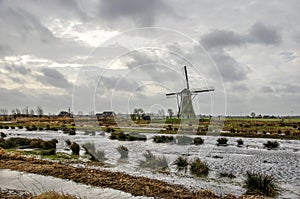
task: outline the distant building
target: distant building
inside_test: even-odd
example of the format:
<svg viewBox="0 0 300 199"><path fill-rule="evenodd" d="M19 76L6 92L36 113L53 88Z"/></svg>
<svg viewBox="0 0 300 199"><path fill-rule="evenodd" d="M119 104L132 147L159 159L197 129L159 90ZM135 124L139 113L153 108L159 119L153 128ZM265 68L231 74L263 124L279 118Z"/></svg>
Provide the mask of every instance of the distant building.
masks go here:
<svg viewBox="0 0 300 199"><path fill-rule="evenodd" d="M61 111L58 115L58 117L72 117L72 114L66 111Z"/></svg>

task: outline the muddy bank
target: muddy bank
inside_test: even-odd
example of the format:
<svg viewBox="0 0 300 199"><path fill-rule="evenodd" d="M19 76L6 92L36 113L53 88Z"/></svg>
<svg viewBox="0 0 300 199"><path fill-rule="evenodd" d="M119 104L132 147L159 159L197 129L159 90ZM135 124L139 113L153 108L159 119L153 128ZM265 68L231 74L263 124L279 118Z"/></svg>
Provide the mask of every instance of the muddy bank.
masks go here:
<svg viewBox="0 0 300 199"><path fill-rule="evenodd" d="M110 188L130 193L135 196L145 196L159 198L198 198L215 199L220 198L210 191L204 190L193 192L181 186L169 184L161 181L142 177L137 177L118 172L101 171L99 170L84 168L77 168L64 164L51 162L43 160L36 160L38 159L24 157L17 154L10 154L5 151L0 149L0 169L8 169L43 175L56 177L58 178L71 180L75 182L105 188ZM231 196L224 197L228 199L237 197ZM250 197L254 199L259 197ZM244 196L240 198L248 198Z"/></svg>

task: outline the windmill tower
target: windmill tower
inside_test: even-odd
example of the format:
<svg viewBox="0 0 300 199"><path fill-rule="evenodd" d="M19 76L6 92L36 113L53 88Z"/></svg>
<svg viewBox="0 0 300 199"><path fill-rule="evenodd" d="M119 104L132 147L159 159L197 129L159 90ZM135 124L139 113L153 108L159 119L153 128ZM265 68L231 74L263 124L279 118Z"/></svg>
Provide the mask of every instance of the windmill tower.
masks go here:
<svg viewBox="0 0 300 199"><path fill-rule="evenodd" d="M182 91L174 93L167 93L166 96L175 96L177 97L178 113L178 117L181 118L195 118L195 112L193 106L192 101L197 94L203 92L207 92L214 91L214 89L207 89L197 90L191 91L189 85L188 75L186 66L184 66L184 70L186 81L186 89L185 87Z"/></svg>

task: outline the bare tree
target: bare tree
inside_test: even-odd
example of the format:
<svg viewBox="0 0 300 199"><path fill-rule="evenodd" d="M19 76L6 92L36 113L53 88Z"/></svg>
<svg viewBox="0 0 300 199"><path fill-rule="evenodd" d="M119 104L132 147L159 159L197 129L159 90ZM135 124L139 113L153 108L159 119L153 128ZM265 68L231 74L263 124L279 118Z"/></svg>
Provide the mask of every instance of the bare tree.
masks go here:
<svg viewBox="0 0 300 199"><path fill-rule="evenodd" d="M8 114L8 110L4 108L3 108L1 109L0 110L0 114L6 116Z"/></svg>
<svg viewBox="0 0 300 199"><path fill-rule="evenodd" d="M174 113L172 109L168 109L169 118L171 119Z"/></svg>
<svg viewBox="0 0 300 199"><path fill-rule="evenodd" d="M30 111L30 116L34 116L35 114L34 110L32 108Z"/></svg>
<svg viewBox="0 0 300 199"><path fill-rule="evenodd" d="M40 117L43 116L44 112L41 106L38 106L36 111L38 116Z"/></svg>

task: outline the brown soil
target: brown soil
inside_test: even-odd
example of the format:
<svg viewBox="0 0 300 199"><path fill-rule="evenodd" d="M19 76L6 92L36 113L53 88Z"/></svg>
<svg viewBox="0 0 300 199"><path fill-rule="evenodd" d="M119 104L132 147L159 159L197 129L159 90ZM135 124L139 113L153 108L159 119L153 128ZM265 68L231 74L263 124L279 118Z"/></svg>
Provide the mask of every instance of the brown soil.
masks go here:
<svg viewBox="0 0 300 199"><path fill-rule="evenodd" d="M0 169L8 169L43 175L56 177L58 178L71 180L75 182L105 188L110 188L130 193L135 196L145 196L159 198L190 198L213 199L221 198L210 191L204 190L193 192L182 186L170 184L158 180L141 177L131 176L127 174L116 172L102 171L94 169L84 168L76 168L69 165L30 158L24 157L14 153L11 154L0 148ZM230 199L237 198L234 196L230 195L224 198ZM246 199L245 195L242 199Z"/></svg>

